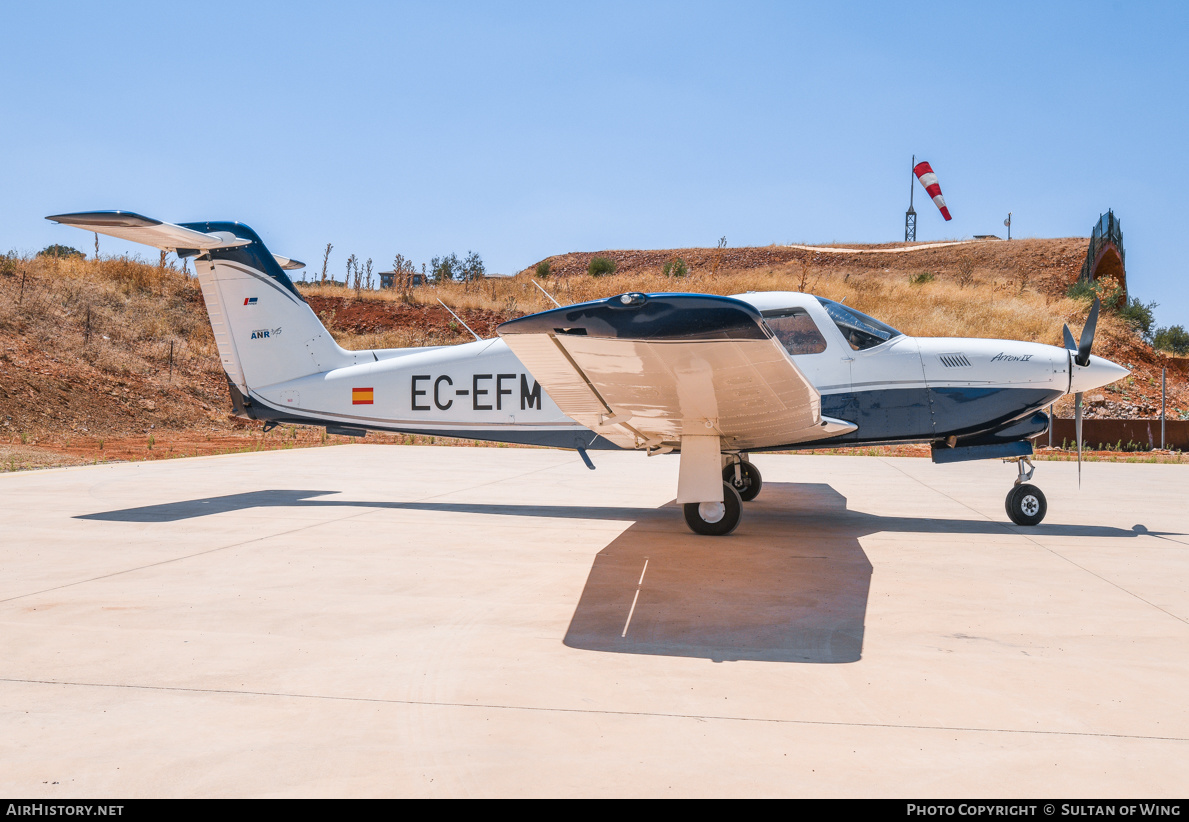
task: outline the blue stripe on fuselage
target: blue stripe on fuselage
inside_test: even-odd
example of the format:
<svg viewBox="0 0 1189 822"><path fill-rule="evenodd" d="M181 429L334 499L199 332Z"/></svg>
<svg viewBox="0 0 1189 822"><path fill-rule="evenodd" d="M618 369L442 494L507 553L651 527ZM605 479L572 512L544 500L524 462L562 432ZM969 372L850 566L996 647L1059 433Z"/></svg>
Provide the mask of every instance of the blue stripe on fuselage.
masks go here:
<svg viewBox="0 0 1189 822"><path fill-rule="evenodd" d="M913 387L879 389L821 395L821 415L857 423L858 430L830 439L830 442L853 444L873 442L916 442L990 431L1042 408L1061 396L1062 392L1047 388L1011 387L940 387L930 389L920 385Z"/></svg>

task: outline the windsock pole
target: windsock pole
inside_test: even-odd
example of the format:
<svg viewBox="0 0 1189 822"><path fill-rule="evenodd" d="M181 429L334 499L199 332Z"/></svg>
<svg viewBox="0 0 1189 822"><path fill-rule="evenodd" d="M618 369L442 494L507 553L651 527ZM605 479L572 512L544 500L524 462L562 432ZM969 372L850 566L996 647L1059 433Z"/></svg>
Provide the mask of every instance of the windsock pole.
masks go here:
<svg viewBox="0 0 1189 822"><path fill-rule="evenodd" d="M910 206L906 213L905 230L905 242L915 242L916 238L916 213L913 206L913 197L915 189L913 182L914 174L910 169ZM913 155L912 162L915 168L915 155Z"/></svg>

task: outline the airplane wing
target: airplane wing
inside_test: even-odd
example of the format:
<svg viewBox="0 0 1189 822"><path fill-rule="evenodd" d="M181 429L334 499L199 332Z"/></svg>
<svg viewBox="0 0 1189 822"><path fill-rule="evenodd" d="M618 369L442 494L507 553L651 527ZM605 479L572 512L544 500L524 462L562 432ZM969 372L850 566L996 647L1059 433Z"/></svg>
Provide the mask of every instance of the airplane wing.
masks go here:
<svg viewBox="0 0 1189 822"><path fill-rule="evenodd" d="M604 300L551 310L504 323L496 330L565 414L624 448L679 447L682 436L720 436L725 450L745 450L827 438L856 429L853 424L820 416L820 395L769 331L758 311L740 300L708 295L630 293Z"/></svg>

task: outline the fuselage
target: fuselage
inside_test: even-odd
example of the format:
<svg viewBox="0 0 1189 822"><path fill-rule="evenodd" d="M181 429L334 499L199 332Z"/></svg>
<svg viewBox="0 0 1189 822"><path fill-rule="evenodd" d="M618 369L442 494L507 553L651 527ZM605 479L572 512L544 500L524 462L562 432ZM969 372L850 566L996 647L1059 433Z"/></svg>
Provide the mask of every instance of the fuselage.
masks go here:
<svg viewBox="0 0 1189 822"><path fill-rule="evenodd" d="M844 306L794 291L734 295L759 311L794 363L821 394L821 415L854 423L858 428L825 441L799 444L774 443L770 448L941 441L983 443L1019 440L1045 431L1049 418L1039 412L1063 394L1116 380L1127 371L1095 356L1088 368L1074 367L1068 350L1031 342L968 338L920 338L904 335ZM564 447L605 448L617 447L566 416L501 338L453 346L375 351L371 361L271 385L250 387L253 416L280 421L332 423L345 429L368 429Z"/></svg>

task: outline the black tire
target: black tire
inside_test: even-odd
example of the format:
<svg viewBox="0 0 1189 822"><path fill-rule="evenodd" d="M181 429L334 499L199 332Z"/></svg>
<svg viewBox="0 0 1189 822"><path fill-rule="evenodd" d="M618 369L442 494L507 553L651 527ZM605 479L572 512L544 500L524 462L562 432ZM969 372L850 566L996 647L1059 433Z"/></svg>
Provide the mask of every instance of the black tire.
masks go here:
<svg viewBox="0 0 1189 822"><path fill-rule="evenodd" d="M723 536L731 533L737 526L741 518L742 508L742 502L739 492L729 483L724 483L724 494L723 509L719 518L714 521L709 521L703 517L702 505L714 505L707 503L684 503L684 516L688 526L695 534L713 536Z"/></svg>
<svg viewBox="0 0 1189 822"><path fill-rule="evenodd" d="M1015 524L1023 526L1035 526L1043 520L1047 512L1047 502L1043 493L1035 486L1028 484L1022 484L1013 488L1008 494L1005 501L1005 506L1008 516Z"/></svg>
<svg viewBox="0 0 1189 822"><path fill-rule="evenodd" d="M748 462L741 462L740 466L741 481L737 484L735 474L735 464L727 465L723 470L723 481L736 489L744 503L757 498L762 486L762 477L758 469L752 464Z"/></svg>

